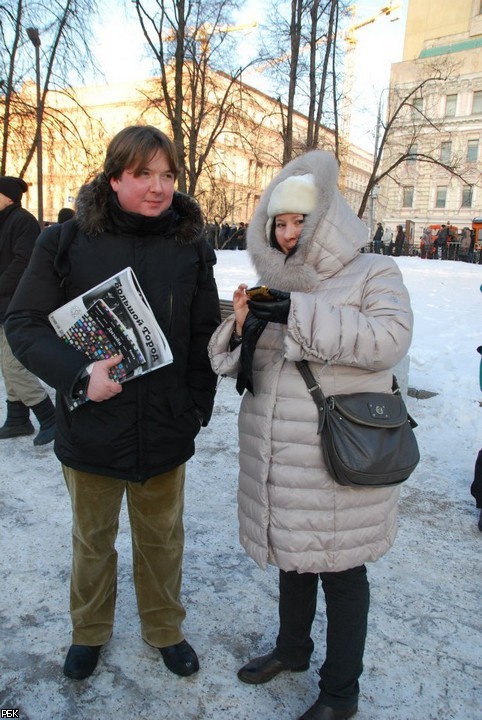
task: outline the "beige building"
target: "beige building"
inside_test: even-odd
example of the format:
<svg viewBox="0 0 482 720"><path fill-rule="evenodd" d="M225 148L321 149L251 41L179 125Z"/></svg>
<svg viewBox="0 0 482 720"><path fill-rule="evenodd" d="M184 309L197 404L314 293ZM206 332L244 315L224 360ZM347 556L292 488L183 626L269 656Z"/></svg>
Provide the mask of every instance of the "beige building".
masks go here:
<svg viewBox="0 0 482 720"><path fill-rule="evenodd" d="M385 166L399 153L411 148L410 154L424 153L454 168L458 177L439 165L408 159L391 172L392 178L381 180L375 216L394 228L398 223L411 228L416 245L424 227L443 223L455 225L460 229L470 227L473 218L482 214L482 0L409 0L403 60L391 66L390 99L392 111L395 103L428 78L433 78L415 93L409 104L404 110L383 160Z"/></svg>
<svg viewBox="0 0 482 720"><path fill-rule="evenodd" d="M101 168L104 152L110 137L127 125L137 123L151 123L170 133L167 121L158 108L145 99L156 95L154 78L146 81L77 88L75 101L60 93L49 92L48 101L55 114L69 120L50 124L43 129L43 181L44 218L47 223L55 221L60 207L73 207L79 188ZM263 190L280 168L283 154L281 129L282 119L279 104L275 99L242 83L237 83L236 91L240 112L231 119L217 138L195 193L208 220L235 222L248 222ZM350 146L340 174L343 179L343 190L350 205L357 212L371 169L372 160L370 154L361 149ZM35 157L26 177L31 189L23 202L32 213L37 214L37 171ZM302 139L306 134L307 117L295 112L294 123L295 148L298 153L303 151ZM324 128L321 146L329 151L334 149L334 132ZM218 72L215 77L216 86L222 90L230 78ZM208 124L198 135L197 141L200 148L210 130ZM24 90L34 104L35 86L29 84ZM14 173L19 169L11 167L9 172Z"/></svg>

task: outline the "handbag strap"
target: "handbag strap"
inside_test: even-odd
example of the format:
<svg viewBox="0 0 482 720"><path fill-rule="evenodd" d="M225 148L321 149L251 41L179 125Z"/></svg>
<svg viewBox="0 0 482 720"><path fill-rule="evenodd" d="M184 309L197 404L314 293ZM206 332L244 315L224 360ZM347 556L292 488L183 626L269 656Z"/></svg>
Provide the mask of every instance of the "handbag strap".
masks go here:
<svg viewBox="0 0 482 720"><path fill-rule="evenodd" d="M304 360L296 362L296 366L306 384L308 390L318 410L318 426L317 433L320 434L322 432L326 416L326 399L320 387L312 373L307 361Z"/></svg>
<svg viewBox="0 0 482 720"><path fill-rule="evenodd" d="M326 415L327 401L306 360L296 362L296 366L304 380L311 396L317 407L319 419L317 433L320 434L324 426ZM395 374L392 377L392 393L401 396L401 392ZM407 412L407 416L410 426L413 428L418 427L417 423L411 415Z"/></svg>

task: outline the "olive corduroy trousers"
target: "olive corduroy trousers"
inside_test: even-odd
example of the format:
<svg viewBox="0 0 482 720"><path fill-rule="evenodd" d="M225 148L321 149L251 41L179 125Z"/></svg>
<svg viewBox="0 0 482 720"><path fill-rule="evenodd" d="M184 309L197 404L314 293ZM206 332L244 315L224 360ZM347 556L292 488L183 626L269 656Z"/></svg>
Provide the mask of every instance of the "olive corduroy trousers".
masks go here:
<svg viewBox="0 0 482 720"><path fill-rule="evenodd" d="M117 583L117 552L115 548L122 502L125 493L131 529L134 582L143 640L155 647L164 647L176 644L184 640L181 626L186 614L180 600L184 538L183 520L185 464L172 470L151 478L144 484L82 472L63 465L63 472L71 500L73 517L72 532L73 557L71 578L70 609L73 629L72 643L82 645L101 645L107 642L112 634L114 619Z"/></svg>

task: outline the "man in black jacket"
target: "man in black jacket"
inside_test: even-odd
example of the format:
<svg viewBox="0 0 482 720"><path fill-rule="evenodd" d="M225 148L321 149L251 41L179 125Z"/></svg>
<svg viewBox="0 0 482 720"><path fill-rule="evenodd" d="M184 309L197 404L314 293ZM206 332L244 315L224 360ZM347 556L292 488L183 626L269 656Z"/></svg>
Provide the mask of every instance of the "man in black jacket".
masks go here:
<svg viewBox="0 0 482 720"><path fill-rule="evenodd" d="M159 650L168 669L186 677L200 668L195 651L186 641L181 628L185 613L180 597L184 535L183 518L185 463L194 454L194 437L209 421L214 403L215 381L206 350L210 336L220 321L219 301L213 273L215 254L204 239L204 223L198 204L189 196L173 191L179 168L174 145L168 137L152 126L132 126L115 135L107 150L103 172L82 188L77 199L74 234L63 257L59 257L59 225L46 229L40 236L28 268L10 306L5 327L13 350L22 362L57 389L58 423L54 449L62 465L73 508L73 559L71 583L72 644L63 667L66 676L80 680L93 674L101 648L112 635L116 589L116 537L122 498L126 493L132 534L134 579L143 640ZM49 323L48 313L126 268L131 266L170 345L174 362L121 384L110 378L109 370L121 360L121 356L94 362L58 338ZM78 397L85 392L89 401L70 412L66 399ZM62 284L56 271L60 264L64 271Z"/></svg>
<svg viewBox="0 0 482 720"><path fill-rule="evenodd" d="M55 432L55 408L46 390L36 377L23 366L13 355L3 330L3 323L7 307L29 261L40 227L35 217L21 206L21 196L29 188L23 179L10 176L0 176L0 351L1 367L7 395L7 416L4 424L0 429L0 439L6 439L33 434L35 430L29 418L29 409L32 409L40 424L40 429L34 440L34 445L43 445L53 441Z"/></svg>

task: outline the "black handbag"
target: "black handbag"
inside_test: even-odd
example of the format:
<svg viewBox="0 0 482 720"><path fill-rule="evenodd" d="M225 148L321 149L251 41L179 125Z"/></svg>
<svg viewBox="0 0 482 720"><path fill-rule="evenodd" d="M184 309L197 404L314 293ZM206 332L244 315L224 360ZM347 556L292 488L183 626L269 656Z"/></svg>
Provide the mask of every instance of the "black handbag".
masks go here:
<svg viewBox="0 0 482 720"><path fill-rule="evenodd" d="M295 363L318 409L319 419L318 427L326 466L330 474L340 485L358 487L376 487L397 485L407 479L416 467L420 459L419 449L413 429L417 424L408 413L395 378L392 393L378 393L370 392L342 395L324 396L306 361Z"/></svg>

